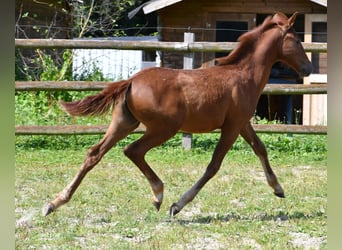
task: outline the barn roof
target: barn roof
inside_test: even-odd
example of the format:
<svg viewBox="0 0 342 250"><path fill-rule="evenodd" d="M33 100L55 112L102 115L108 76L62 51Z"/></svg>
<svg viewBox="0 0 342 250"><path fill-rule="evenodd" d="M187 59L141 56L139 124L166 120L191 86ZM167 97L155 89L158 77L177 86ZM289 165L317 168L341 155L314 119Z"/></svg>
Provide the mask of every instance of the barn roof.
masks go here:
<svg viewBox="0 0 342 250"><path fill-rule="evenodd" d="M143 8L144 14L147 14L158 10L182 1L183 0L151 0L147 2L142 4L127 14L130 19L133 17Z"/></svg>
<svg viewBox="0 0 342 250"><path fill-rule="evenodd" d="M327 7L327 0L310 0L310 1L318 4L322 6Z"/></svg>
<svg viewBox="0 0 342 250"><path fill-rule="evenodd" d="M142 4L127 14L130 19L133 18L142 8L145 15L150 13L174 4L180 2L184 0L151 0ZM310 0L310 1L325 7L327 7L327 0Z"/></svg>

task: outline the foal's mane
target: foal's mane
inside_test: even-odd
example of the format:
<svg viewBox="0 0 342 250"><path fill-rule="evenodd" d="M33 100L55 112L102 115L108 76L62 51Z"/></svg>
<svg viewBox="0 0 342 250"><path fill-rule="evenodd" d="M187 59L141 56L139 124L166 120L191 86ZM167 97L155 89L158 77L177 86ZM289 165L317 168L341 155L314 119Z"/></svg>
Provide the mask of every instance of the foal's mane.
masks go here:
<svg viewBox="0 0 342 250"><path fill-rule="evenodd" d="M271 28L277 24L278 23L273 20L272 21L272 16L268 16L261 25L258 26L246 33L245 33L238 38L238 42L239 42L238 46L228 55L227 56L218 58L215 60L217 65L224 65L231 64L235 63L245 56L248 52L254 49L257 39L267 30Z"/></svg>

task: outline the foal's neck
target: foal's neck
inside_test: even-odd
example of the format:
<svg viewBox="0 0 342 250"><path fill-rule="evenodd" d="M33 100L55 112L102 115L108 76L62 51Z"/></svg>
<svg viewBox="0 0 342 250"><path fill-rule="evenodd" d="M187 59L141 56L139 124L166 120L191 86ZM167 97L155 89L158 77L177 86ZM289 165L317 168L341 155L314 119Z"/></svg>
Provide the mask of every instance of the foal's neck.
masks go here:
<svg viewBox="0 0 342 250"><path fill-rule="evenodd" d="M278 59L279 39L282 39L280 35L275 32L279 31L273 30L272 30L266 32L274 32L274 34L263 34L256 42L254 50L250 52L246 58L239 63L246 64L251 75L250 76L258 87L260 95L268 80L273 65ZM275 35L279 35L279 38L275 37Z"/></svg>

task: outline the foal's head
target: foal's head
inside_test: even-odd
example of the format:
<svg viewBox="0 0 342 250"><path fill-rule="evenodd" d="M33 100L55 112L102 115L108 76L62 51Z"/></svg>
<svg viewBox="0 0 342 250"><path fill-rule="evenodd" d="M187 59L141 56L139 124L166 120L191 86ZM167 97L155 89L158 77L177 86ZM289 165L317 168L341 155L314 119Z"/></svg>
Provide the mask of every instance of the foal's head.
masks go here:
<svg viewBox="0 0 342 250"><path fill-rule="evenodd" d="M231 52L228 56L216 59L217 65L224 65L236 63L250 53L255 53L258 44L265 48L273 46L272 42L276 41L278 50L274 51L276 54L276 60L281 61L293 68L301 76L306 76L310 74L312 70L312 66L305 52L300 40L293 27L297 15L297 11L289 19L282 13L276 13L275 15L267 17L261 25L239 37L239 44L237 48ZM267 35L269 39L264 39Z"/></svg>
<svg viewBox="0 0 342 250"><path fill-rule="evenodd" d="M272 22L273 20L281 30L283 35L283 40L281 48L279 55L279 60L287 64L295 70L301 76L308 76L312 71L312 65L307 56L301 43L300 39L296 33L293 27L296 17L298 13L296 12L288 19L284 14L280 13L275 14L272 18Z"/></svg>

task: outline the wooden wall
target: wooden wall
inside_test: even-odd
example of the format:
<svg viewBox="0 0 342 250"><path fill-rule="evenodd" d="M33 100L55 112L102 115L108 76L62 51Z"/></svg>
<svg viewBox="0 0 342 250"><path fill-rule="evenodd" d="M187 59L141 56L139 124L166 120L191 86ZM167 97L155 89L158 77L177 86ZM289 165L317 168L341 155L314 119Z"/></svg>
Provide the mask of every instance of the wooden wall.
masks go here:
<svg viewBox="0 0 342 250"><path fill-rule="evenodd" d="M234 14L239 18L239 15L242 19L244 14L273 14L279 11L289 14L299 11L301 13L326 13L327 9L308 0L285 0L281 1L275 0L262 0L258 1L250 0L245 1L231 0L214 0L210 1L204 0L186 0L167 7L158 11L158 16L159 26L162 27L159 33L160 41L183 41L183 33L189 30L195 34L195 41L215 41L215 28L216 24L213 20L212 16ZM178 53L164 53L162 57L162 65L166 67L178 68L182 68L182 54ZM202 53L196 53L195 58L195 66L198 67L213 57L212 55L206 55Z"/></svg>

